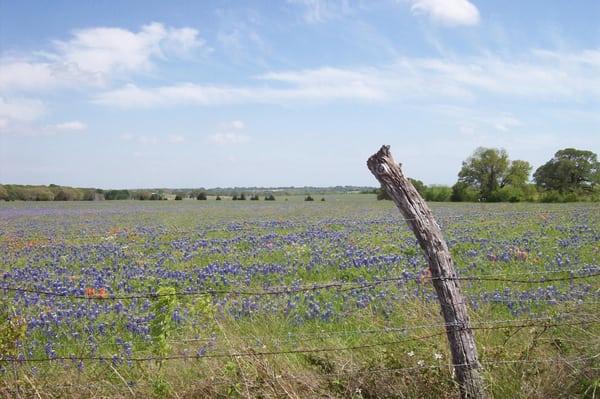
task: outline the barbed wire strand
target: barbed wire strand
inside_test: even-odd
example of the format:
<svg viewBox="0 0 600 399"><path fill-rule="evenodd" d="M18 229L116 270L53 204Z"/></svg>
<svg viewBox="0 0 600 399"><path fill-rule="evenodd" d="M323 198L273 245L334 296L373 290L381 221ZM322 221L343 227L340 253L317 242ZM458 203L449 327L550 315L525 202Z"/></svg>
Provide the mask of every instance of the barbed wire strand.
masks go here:
<svg viewBox="0 0 600 399"><path fill-rule="evenodd" d="M264 337L245 335L247 336L236 336L236 338L249 341L254 340L261 341L261 337L265 340L272 339L286 341L293 337L297 339L312 339L306 337L329 338L334 336L360 334L393 333L401 333L413 330L446 327L452 324L448 323L429 323L431 324L410 325L399 327L384 327L372 329L354 329L339 331L323 331L311 333L289 333L285 336L275 337L270 336ZM475 326L479 324L503 324L515 322L542 321L561 319L568 319L573 317L573 313L562 313L550 316L516 319L484 320L476 321L471 324ZM196 342L211 341L211 337L203 338L187 338L175 340L171 340L172 343L181 342ZM581 317L583 316L593 318L599 316L595 314L581 313L577 313L576 316Z"/></svg>
<svg viewBox="0 0 600 399"><path fill-rule="evenodd" d="M389 368L379 368L351 371L347 373L335 373L321 374L321 375L330 377L335 376L346 376L349 374L366 374L384 372L397 372L412 371L426 369L444 368L467 367L471 365L465 363L459 364L438 363L440 364L426 365L420 365L407 367ZM600 353L592 356L584 356L572 358L556 357L550 358L528 359L517 359L495 360L484 360L480 361L480 364L490 366L496 365L519 364L519 363L526 364L551 363L561 361L568 363L573 363L595 359L600 357Z"/></svg>
<svg viewBox="0 0 600 399"><path fill-rule="evenodd" d="M299 354L357 350L385 346L395 345L410 341L424 340L440 336L445 335L446 331L415 337L408 337L398 340L358 345L342 347L330 347L266 351L256 351L252 350L244 352L228 353L219 353L209 354L158 356L117 358L118 361L129 361L134 362L180 360L191 360L205 358L227 358ZM550 328L551 327L581 325L598 323L598 320L593 321L589 320L580 320L575 322L535 323L526 323L506 325L490 326L477 326L469 327L458 324L448 325L461 330L491 330L511 328L540 327ZM115 361L115 357L103 356L64 356L37 358L14 358L0 353L0 361L4 361L12 363L19 363L61 361Z"/></svg>
<svg viewBox="0 0 600 399"><path fill-rule="evenodd" d="M167 296L188 296L221 295L258 296L288 295L305 292L309 292L337 288L341 291L348 291L356 289L364 289L390 282L394 282L407 280L407 276L384 278L375 281L362 283L342 282L331 282L324 284L316 284L295 288L279 288L272 290L251 291L247 290L233 290L215 289L191 291L180 291L173 293L155 293L124 295L108 295L104 296L73 294L26 288L21 287L1 286L0 289L8 291L30 293L49 296L64 297L75 299L108 300L146 299ZM475 276L422 277L426 280L455 281L488 281L525 284L542 284L550 282L569 281L600 276L600 271L579 275L571 275L567 277L556 278L528 279L514 279L497 277Z"/></svg>

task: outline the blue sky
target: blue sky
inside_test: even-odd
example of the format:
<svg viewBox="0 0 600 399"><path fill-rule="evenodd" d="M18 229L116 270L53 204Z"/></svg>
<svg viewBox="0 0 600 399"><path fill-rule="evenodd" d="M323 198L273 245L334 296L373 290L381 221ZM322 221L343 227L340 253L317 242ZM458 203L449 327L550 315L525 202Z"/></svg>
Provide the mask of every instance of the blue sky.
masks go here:
<svg viewBox="0 0 600 399"><path fill-rule="evenodd" d="M453 184L462 161L478 146L503 147L513 159L527 159L537 168L562 147L600 150L600 1L357 0L223 1L0 1L0 183L57 184L106 188L325 185L376 185L364 162L382 144L388 144L408 175L432 184Z"/></svg>

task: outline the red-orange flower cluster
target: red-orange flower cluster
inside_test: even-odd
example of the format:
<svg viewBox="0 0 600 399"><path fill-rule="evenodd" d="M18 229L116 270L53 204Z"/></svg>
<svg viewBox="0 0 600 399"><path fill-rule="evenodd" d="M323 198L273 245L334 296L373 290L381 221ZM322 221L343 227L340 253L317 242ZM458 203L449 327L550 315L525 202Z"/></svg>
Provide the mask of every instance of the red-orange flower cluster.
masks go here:
<svg viewBox="0 0 600 399"><path fill-rule="evenodd" d="M85 296L89 298L97 298L104 299L108 297L108 294L105 288L94 289L94 288L89 287L85 289Z"/></svg>

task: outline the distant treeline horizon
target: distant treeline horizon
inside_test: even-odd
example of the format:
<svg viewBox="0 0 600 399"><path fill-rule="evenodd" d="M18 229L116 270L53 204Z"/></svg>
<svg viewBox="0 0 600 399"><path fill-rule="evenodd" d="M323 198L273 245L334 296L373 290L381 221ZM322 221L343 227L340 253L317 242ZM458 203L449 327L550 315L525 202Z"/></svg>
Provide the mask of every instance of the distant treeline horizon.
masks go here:
<svg viewBox="0 0 600 399"><path fill-rule="evenodd" d="M189 198L205 200L208 196L215 197L228 197L237 199L261 196L265 197L319 194L372 193L376 190L376 186L334 186L322 187L314 186L262 187L254 186L242 187L192 188L156 188L116 189L84 188L58 185L54 184L43 185L0 184L0 200L11 201L17 200L24 201L76 201L121 200L161 200Z"/></svg>
<svg viewBox="0 0 600 399"><path fill-rule="evenodd" d="M463 163L456 182L453 186L445 185L428 185L417 179L410 179L417 190L427 201L446 202L555 202L600 201L600 164L597 159L597 154L590 151L567 148L557 151L553 158L538 168L530 179L532 168L528 161L520 160L510 160L506 151L502 149L480 147ZM221 196L235 199L245 199L247 195L252 199L258 199L260 195L273 201L276 196L342 194L350 193L377 194L377 199L390 199L381 188L351 185L322 187L310 186L264 187L192 188L172 189L166 188L144 189L116 189L82 188L51 184L47 186L37 185L0 184L0 200L11 201L87 201L110 200L181 200L185 198L205 200L209 195L221 200Z"/></svg>

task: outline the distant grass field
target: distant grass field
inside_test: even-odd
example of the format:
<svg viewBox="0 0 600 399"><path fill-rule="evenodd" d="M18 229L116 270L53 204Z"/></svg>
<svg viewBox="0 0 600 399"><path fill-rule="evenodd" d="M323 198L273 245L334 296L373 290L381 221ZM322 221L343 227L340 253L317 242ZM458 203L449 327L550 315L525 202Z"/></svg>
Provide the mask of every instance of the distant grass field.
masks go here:
<svg viewBox="0 0 600 399"><path fill-rule="evenodd" d="M442 319L420 248L392 203L366 195L337 195L305 203L302 197L278 197L276 201L132 201L0 204L1 331L0 396L8 398L194 397L355 397L457 397ZM460 276L495 276L500 280L562 279L548 282L465 281L461 283L470 312L488 390L495 398L600 398L600 277L592 275L600 272L600 207L596 204L545 205L541 204L435 204L431 205L453 254ZM7 286L54 293L63 296L8 290ZM152 297L156 291L166 295L173 291L189 295ZM219 291L202 295L196 291Z"/></svg>

